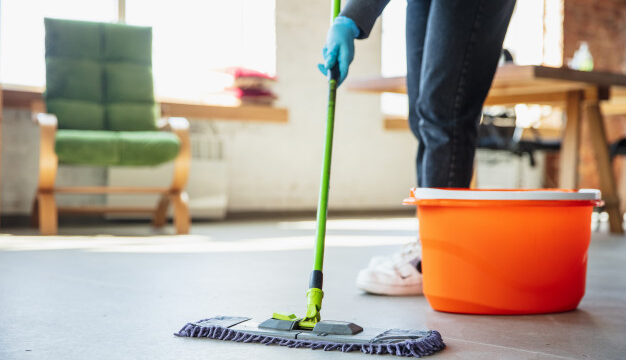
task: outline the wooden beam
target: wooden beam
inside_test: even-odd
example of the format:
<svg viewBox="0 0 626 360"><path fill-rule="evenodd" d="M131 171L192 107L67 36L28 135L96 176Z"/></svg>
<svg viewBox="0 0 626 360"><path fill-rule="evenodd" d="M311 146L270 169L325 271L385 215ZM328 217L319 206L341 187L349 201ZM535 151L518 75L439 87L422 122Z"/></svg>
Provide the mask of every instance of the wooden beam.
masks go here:
<svg viewBox="0 0 626 360"><path fill-rule="evenodd" d="M4 84L2 89L3 97L3 105L7 108L14 108L31 109L31 104L36 101L41 101L44 89L39 87L35 87L13 86Z"/></svg>
<svg viewBox="0 0 626 360"><path fill-rule="evenodd" d="M552 105L564 103L566 100L566 96L567 92L560 91L558 92L530 93L524 94L511 94L489 95L484 104L485 106L502 105L529 104L533 104Z"/></svg>
<svg viewBox="0 0 626 360"><path fill-rule="evenodd" d="M230 106L214 105L203 103L186 102L167 98L157 98L157 102L160 103L162 115L166 117L181 117L218 120L257 121L261 122L282 123L288 122L288 110L285 108L269 106L253 105ZM2 89L4 107L11 108L31 109L32 104L37 101L41 102L44 89L40 87L29 87L10 85L4 85Z"/></svg>
<svg viewBox="0 0 626 360"><path fill-rule="evenodd" d="M288 121L288 110L284 108L280 108L269 106L252 105L230 106L223 106L193 103L167 102L161 102L162 115L165 117L180 117L206 119L235 120L248 121L258 121L280 123L284 123Z"/></svg>
<svg viewBox="0 0 626 360"><path fill-rule="evenodd" d="M578 82L587 85L591 84L599 86L604 86L608 87L613 86L626 86L626 75L621 73L598 71L584 71L576 70L565 67L555 68L557 67L539 66L532 66L535 78L539 78L559 80L571 82Z"/></svg>
<svg viewBox="0 0 626 360"><path fill-rule="evenodd" d="M596 86L626 86L626 75L620 73L596 71L584 71L576 70L565 67L557 67L530 65L521 66L519 65L505 65L497 68L494 79L493 86L497 87L503 84L517 83L527 81L543 80L552 82L577 83L583 86L595 85Z"/></svg>
<svg viewBox="0 0 626 360"><path fill-rule="evenodd" d="M156 208L146 207L119 207L97 206L77 206L75 207L58 207L58 212L61 213L84 214L92 214L115 213L154 213Z"/></svg>
<svg viewBox="0 0 626 360"><path fill-rule="evenodd" d="M406 79L403 75L398 77L387 77L385 78L381 77L357 79L348 81L346 85L349 90L353 91L377 93L385 92L407 94Z"/></svg>
<svg viewBox="0 0 626 360"><path fill-rule="evenodd" d="M163 194L169 192L169 188L163 187L126 187L120 186L116 187L96 186L78 186L76 187L55 187L54 190L55 193L65 193L88 194L103 193L101 194L118 193L135 193L158 194Z"/></svg>
<svg viewBox="0 0 626 360"><path fill-rule="evenodd" d="M535 133L542 139L560 139L562 134L562 129L557 128L539 127L541 128L527 129L523 129L522 135L522 139L527 140L531 140L535 139ZM384 129L392 131L406 131L410 130L407 118L400 116L388 116L384 118Z"/></svg>
<svg viewBox="0 0 626 360"><path fill-rule="evenodd" d="M405 117L393 116L389 116L384 118L384 129L387 130L397 131L399 130L403 131L410 130L409 124L408 123L408 119Z"/></svg>
<svg viewBox="0 0 626 360"><path fill-rule="evenodd" d="M513 99L503 100L510 96L527 96L533 99L527 102L542 103L553 101L559 101L558 97L569 91L589 89L593 91L599 89L617 86L626 86L626 74L593 71L591 72L579 71L566 68L558 68L543 66L528 66L506 65L498 68L488 95L487 103L491 104L500 103L511 103ZM384 78L380 77L351 80L346 84L348 89L355 91L375 93L389 92L406 94L407 90L405 76ZM608 99L608 92L600 93L600 99ZM549 95L553 93L561 93L561 95ZM552 99L542 98L542 96L552 97ZM499 101L496 97L503 98Z"/></svg>

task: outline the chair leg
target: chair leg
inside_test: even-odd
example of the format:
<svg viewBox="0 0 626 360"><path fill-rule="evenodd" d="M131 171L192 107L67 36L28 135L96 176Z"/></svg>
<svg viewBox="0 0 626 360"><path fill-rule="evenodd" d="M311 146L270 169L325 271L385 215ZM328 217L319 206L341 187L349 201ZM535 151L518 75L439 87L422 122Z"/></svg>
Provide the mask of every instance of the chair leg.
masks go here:
<svg viewBox="0 0 626 360"><path fill-rule="evenodd" d="M58 231L57 209L55 201L54 194L50 192L41 192L37 194L37 204L39 223L40 235L56 235Z"/></svg>
<svg viewBox="0 0 626 360"><path fill-rule="evenodd" d="M170 198L173 205L174 215L174 225L176 229L177 234L187 234L189 233L191 221L190 216L188 202L188 196L186 192L183 191L170 194Z"/></svg>
<svg viewBox="0 0 626 360"><path fill-rule="evenodd" d="M153 222L153 226L156 228L161 228L166 224L167 220L167 212L170 202L169 195L162 195L158 203L157 208L154 215Z"/></svg>
<svg viewBox="0 0 626 360"><path fill-rule="evenodd" d="M31 226L34 228L39 228L39 206L38 195L36 194L34 198L32 203L31 214L30 221L31 219Z"/></svg>

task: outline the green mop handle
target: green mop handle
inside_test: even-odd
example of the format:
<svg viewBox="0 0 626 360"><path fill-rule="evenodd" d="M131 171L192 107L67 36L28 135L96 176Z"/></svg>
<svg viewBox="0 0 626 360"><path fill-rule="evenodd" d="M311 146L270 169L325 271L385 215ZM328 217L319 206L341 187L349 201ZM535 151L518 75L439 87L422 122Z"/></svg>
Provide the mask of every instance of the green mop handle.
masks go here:
<svg viewBox="0 0 626 360"><path fill-rule="evenodd" d="M314 265L310 281L309 288L322 289L323 279L322 271L325 245L325 239L328 201L329 185L331 165L332 148L334 124L335 104L337 81L339 77L339 72L336 64L330 71L329 78L328 106L325 139L324 155L317 213L317 228L315 250ZM332 21L337 17L340 11L341 4L341 0L333 0L332 15ZM318 303L321 309L321 296Z"/></svg>

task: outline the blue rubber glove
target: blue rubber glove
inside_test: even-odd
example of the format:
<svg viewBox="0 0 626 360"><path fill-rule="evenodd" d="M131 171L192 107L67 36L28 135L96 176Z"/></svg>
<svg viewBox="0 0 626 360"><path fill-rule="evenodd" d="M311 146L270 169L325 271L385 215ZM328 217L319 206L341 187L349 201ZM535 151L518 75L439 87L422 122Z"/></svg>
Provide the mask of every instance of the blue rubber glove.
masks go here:
<svg viewBox="0 0 626 360"><path fill-rule="evenodd" d="M326 44L323 49L324 64L318 64L318 67L322 74L327 75L330 69L337 65L339 71L338 86L342 83L347 76L349 67L354 57L354 39L358 37L360 30L351 18L338 15L335 19L327 34Z"/></svg>

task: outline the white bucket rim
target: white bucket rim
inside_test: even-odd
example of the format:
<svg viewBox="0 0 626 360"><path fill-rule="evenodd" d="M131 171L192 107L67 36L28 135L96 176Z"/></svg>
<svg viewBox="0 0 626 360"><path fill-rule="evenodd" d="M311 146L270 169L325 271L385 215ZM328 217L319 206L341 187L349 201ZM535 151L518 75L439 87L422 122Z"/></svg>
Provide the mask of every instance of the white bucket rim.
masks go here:
<svg viewBox="0 0 626 360"><path fill-rule="evenodd" d="M558 200L601 200L601 190L593 189L581 189L577 191L559 190L487 190L480 189L476 190L448 189L429 188L414 188L411 192L411 197L417 200Z"/></svg>

